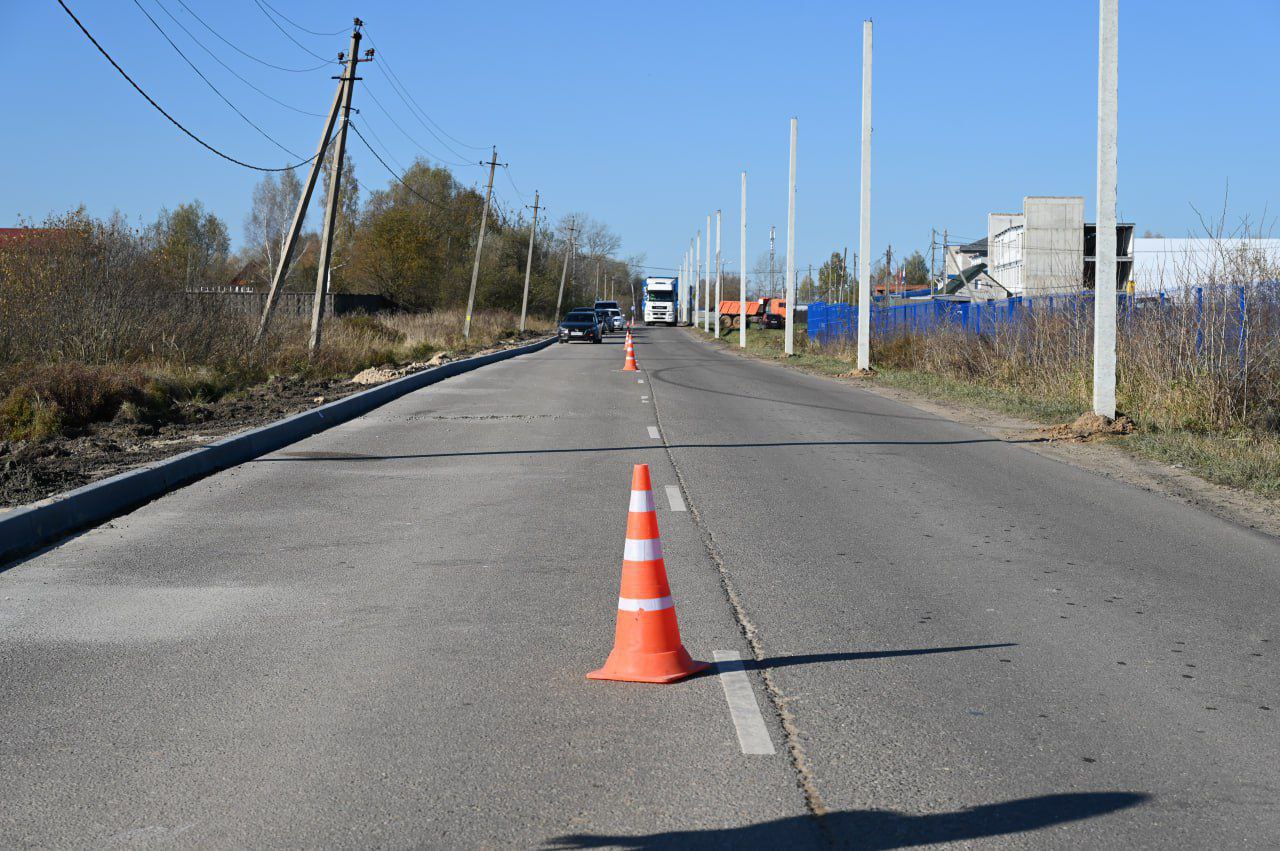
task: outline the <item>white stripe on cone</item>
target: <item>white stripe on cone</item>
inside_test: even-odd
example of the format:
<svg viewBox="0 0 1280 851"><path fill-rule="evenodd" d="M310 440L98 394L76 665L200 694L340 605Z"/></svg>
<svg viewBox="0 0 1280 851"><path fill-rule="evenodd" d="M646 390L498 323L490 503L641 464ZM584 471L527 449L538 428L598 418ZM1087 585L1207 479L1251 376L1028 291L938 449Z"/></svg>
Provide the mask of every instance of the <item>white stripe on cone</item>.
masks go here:
<svg viewBox="0 0 1280 851"><path fill-rule="evenodd" d="M630 497L630 512L647 512L656 510L651 491L642 491L632 490Z"/></svg>
<svg viewBox="0 0 1280 851"><path fill-rule="evenodd" d="M628 538L625 543L624 554L624 560L633 561L652 561L663 558L661 541L657 539L634 540Z"/></svg>
<svg viewBox="0 0 1280 851"><path fill-rule="evenodd" d="M674 604L671 596L645 599L619 597L618 607L620 611L656 611L673 608Z"/></svg>

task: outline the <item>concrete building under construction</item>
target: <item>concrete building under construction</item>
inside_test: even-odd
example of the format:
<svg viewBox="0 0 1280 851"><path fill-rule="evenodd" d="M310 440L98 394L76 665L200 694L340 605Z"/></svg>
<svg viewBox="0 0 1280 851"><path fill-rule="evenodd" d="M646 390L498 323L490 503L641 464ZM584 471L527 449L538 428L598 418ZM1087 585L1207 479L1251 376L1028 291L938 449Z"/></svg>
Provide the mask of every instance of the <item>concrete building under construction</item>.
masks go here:
<svg viewBox="0 0 1280 851"><path fill-rule="evenodd" d="M986 264L983 276L996 284L992 289L1003 290L1013 296L1042 296L1094 288L1096 224L1084 222L1084 200L1082 196L1027 196L1021 212L989 213L985 258L974 251L982 243L976 243L947 253L948 273L952 266L971 269L978 263ZM1124 289L1132 274L1134 224L1117 224L1117 289Z"/></svg>

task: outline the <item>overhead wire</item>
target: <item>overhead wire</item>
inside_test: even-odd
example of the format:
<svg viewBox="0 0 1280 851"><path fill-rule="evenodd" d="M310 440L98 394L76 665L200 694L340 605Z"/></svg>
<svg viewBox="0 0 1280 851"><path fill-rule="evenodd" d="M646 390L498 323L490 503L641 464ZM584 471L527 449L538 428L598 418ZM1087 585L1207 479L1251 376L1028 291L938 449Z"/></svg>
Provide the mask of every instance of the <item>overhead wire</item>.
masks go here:
<svg viewBox="0 0 1280 851"><path fill-rule="evenodd" d="M336 63L336 58L325 61L318 65L307 68L290 68L274 64L246 51L225 37L203 19L182 0L176 0L186 12L217 38L242 55L251 60L267 67L284 72L297 73L310 73Z"/></svg>
<svg viewBox="0 0 1280 851"><path fill-rule="evenodd" d="M426 112L408 92L407 87L386 61L385 57L379 64L386 74L389 81L409 107L412 113L416 108L415 116L420 113L419 122L424 119L445 135L464 148L481 151L486 150L488 146L478 145L473 145L463 141L447 131ZM379 54L384 56L383 51L378 47L366 25L364 29L364 34L369 40L371 45ZM449 147L448 143L437 135L429 126L428 129L443 144ZM464 156L455 151L458 156Z"/></svg>
<svg viewBox="0 0 1280 851"><path fill-rule="evenodd" d="M460 161L453 161L440 157L434 152L425 147L403 128L390 113L382 102L366 84L363 88L363 92L368 95L379 109L396 128L411 142L427 155L442 163L459 167L466 167L473 164Z"/></svg>
<svg viewBox="0 0 1280 851"><path fill-rule="evenodd" d="M221 99L243 120L252 127L261 135L277 147L296 158L301 156L277 141L258 125L250 119L223 94L186 55L171 38L138 0L133 0L134 4L148 19L170 45L188 65L206 84Z"/></svg>
<svg viewBox="0 0 1280 851"><path fill-rule="evenodd" d="M152 0L162 11L217 63L242 82L264 97L281 106L294 112L311 117L326 118L326 114L317 113L302 109L280 100L262 89L236 71L224 62L209 48L197 38L158 0Z"/></svg>
<svg viewBox="0 0 1280 851"><path fill-rule="evenodd" d="M406 182L398 172L390 166L364 136L357 125L353 122L348 122L348 125L369 151L397 182L412 194L424 202L440 210L448 211L447 207L432 199L420 193Z"/></svg>
<svg viewBox="0 0 1280 851"><path fill-rule="evenodd" d="M320 32L309 29L299 24L280 12L266 0L262 0L263 4L282 19L302 32L312 35L323 37L327 37L341 35L348 31L344 28L334 32Z"/></svg>
<svg viewBox="0 0 1280 851"><path fill-rule="evenodd" d="M325 57L320 55L308 48L292 36L288 31L283 28L272 14L267 9L260 0L254 0L254 2L271 23L287 38L303 51L314 57L326 61L330 61Z"/></svg>
<svg viewBox="0 0 1280 851"><path fill-rule="evenodd" d="M63 0L56 0L59 4L86 37L100 53L125 80L154 108L171 123L194 141L216 155L236 165L260 172L280 172L292 170L312 162L315 156L284 167L264 167L245 162L222 151L207 142L185 126L162 107L119 65L76 16Z"/></svg>
<svg viewBox="0 0 1280 851"><path fill-rule="evenodd" d="M504 164L502 167L508 181L519 196L522 202L524 202L528 200L526 195L522 192L515 182L510 173L510 168L509 164Z"/></svg>

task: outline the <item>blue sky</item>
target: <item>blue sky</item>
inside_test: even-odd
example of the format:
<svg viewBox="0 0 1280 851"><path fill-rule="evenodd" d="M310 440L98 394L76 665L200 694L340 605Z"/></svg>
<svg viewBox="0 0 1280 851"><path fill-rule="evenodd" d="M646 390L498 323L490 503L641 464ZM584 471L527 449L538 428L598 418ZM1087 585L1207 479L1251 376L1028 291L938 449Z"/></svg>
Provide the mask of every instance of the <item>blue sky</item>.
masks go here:
<svg viewBox="0 0 1280 851"><path fill-rule="evenodd" d="M654 267L674 264L709 211L723 207L726 268L737 266L739 170L749 171L749 258L764 252L770 223L784 246L788 119L799 116L797 259L801 267L857 240L857 174L861 20L875 19L873 248L928 249L931 227L967 238L985 236L986 212L1020 208L1023 195L1082 194L1093 218L1096 114L1097 6L1095 2L765 2L427 2L270 0L276 9L314 31L339 31L358 13L385 61L436 123L469 146L497 144L516 186L499 177L497 194L512 207L539 188L553 218L580 210L607 222L623 237L623 254L643 254ZM1215 4L1120 0L1120 215L1144 229L1181 237L1199 227L1192 205L1216 215L1230 184L1230 218L1280 212L1275 40L1280 31L1280 4L1272 0L1224 0ZM96 215L118 208L134 219L149 222L160 208L196 198L223 217L238 244L256 174L223 162L181 135L118 77L52 0L10 4L17 85L11 88L0 226L85 204ZM153 97L210 142L244 160L278 166L290 158L242 121L195 76L131 1L66 0L100 41ZM289 74L258 65L211 36L176 0L138 0L233 103L284 146L309 156L317 141L321 120L288 111L251 90L220 67L163 13L166 8L231 67L276 98L311 112L324 112L333 96L329 70ZM397 97L382 68L365 68L354 98L363 122L402 165L426 147L442 160L481 160L486 152L437 141ZM185 0L188 6L238 47L276 64L304 68L318 63L271 24L253 0ZM383 168L353 139L358 175L366 186L386 185ZM347 36L309 36L284 25L306 47L326 57L346 47ZM474 165L454 170L465 182L480 181L483 170ZM377 97L416 145L369 99Z"/></svg>

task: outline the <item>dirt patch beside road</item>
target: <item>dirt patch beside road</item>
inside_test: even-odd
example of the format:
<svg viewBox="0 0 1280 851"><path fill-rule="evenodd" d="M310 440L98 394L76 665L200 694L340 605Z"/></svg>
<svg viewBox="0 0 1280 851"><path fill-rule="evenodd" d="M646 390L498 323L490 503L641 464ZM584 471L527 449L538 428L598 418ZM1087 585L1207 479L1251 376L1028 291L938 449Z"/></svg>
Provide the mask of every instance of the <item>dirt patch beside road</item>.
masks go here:
<svg viewBox="0 0 1280 851"><path fill-rule="evenodd" d="M193 449L231 434L268 423L366 388L338 380L275 379L208 404L197 402L179 405L173 421L162 423L115 421L91 425L75 434L36 443L0 441L0 505L7 507L22 505L102 479L140 465Z"/></svg>

